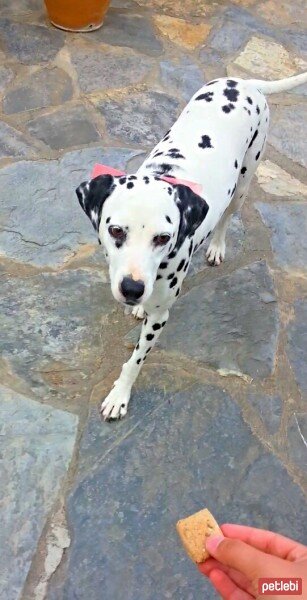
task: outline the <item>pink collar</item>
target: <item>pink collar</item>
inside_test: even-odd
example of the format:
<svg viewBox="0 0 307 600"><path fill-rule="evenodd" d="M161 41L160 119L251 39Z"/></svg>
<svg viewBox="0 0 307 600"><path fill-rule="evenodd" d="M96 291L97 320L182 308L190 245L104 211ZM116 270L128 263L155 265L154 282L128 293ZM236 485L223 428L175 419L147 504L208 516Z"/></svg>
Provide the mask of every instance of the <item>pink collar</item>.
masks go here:
<svg viewBox="0 0 307 600"><path fill-rule="evenodd" d="M197 183L171 177L165 176L159 176L160 179L174 185L179 184L185 185L191 189L195 194L201 195L202 190L202 186ZM123 176L127 174L124 172L111 167L100 164L95 164L95 165L91 174L91 179L101 175L107 174L117 176Z"/></svg>

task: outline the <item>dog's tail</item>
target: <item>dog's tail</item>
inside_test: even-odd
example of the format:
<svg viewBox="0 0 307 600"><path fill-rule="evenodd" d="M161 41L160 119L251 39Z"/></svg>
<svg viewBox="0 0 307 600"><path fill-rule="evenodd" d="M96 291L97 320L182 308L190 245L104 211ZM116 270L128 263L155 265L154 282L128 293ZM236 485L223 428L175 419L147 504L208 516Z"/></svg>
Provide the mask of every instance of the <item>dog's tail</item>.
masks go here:
<svg viewBox="0 0 307 600"><path fill-rule="evenodd" d="M256 80L250 80L250 84L251 83L258 89L265 94L270 94L277 93L289 90L295 87L303 84L307 82L307 72L291 77L279 80L272 81Z"/></svg>

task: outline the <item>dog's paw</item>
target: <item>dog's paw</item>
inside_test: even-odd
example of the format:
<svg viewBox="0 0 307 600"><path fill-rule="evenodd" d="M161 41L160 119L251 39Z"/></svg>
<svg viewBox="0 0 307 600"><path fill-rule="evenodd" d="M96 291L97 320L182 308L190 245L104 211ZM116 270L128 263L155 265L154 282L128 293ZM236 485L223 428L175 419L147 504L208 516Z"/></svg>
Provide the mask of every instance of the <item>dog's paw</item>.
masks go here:
<svg viewBox="0 0 307 600"><path fill-rule="evenodd" d="M127 413L127 409L130 397L130 392L125 391L122 386L116 382L113 388L101 405L100 411L102 416L105 421L113 420L117 420L123 418Z"/></svg>
<svg viewBox="0 0 307 600"><path fill-rule="evenodd" d="M213 266L217 266L224 260L226 247L225 242L221 242L217 243L213 240L210 244L206 253L207 260L209 264Z"/></svg>
<svg viewBox="0 0 307 600"><path fill-rule="evenodd" d="M145 311L142 305L138 305L134 307L133 307L132 311L132 315L137 319L141 320L144 319L145 315Z"/></svg>

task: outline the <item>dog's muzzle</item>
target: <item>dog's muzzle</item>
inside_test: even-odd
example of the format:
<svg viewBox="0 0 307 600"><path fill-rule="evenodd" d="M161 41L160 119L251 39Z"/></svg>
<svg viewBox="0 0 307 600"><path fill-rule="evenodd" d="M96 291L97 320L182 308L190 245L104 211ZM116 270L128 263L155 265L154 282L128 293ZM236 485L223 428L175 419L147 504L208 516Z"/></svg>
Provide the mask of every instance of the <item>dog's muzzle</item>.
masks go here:
<svg viewBox="0 0 307 600"><path fill-rule="evenodd" d="M136 281L128 277L124 277L122 281L119 286L119 289L125 300L125 304L134 305L138 303L143 295L145 290L145 284L141 281Z"/></svg>

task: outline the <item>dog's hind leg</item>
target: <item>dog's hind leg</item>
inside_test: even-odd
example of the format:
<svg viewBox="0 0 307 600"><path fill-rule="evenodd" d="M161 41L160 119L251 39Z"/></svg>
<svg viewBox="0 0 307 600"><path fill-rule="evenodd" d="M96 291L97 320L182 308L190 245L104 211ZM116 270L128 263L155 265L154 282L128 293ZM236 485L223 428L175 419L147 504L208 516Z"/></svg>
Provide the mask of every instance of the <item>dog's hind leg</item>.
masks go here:
<svg viewBox="0 0 307 600"><path fill-rule="evenodd" d="M226 243L226 233L233 214L241 209L247 196L252 178L260 161L265 149L265 134L262 134L254 145L247 150L241 169L233 197L229 205L215 228L214 233L206 254L209 265L218 265L225 259Z"/></svg>
<svg viewBox="0 0 307 600"><path fill-rule="evenodd" d="M123 365L120 376L115 382L113 388L107 397L102 403L101 408L101 412L104 420L109 420L118 419L126 415L132 387L148 354L156 342L164 327L168 319L169 310L158 312L146 316L143 322L139 340L128 362Z"/></svg>

